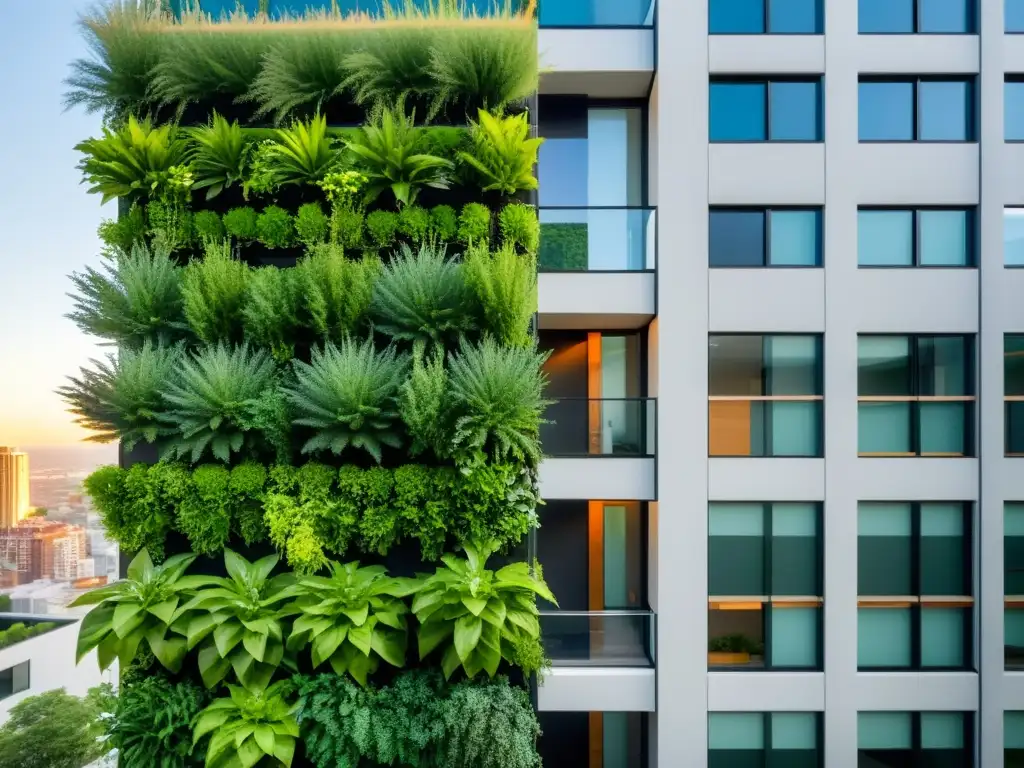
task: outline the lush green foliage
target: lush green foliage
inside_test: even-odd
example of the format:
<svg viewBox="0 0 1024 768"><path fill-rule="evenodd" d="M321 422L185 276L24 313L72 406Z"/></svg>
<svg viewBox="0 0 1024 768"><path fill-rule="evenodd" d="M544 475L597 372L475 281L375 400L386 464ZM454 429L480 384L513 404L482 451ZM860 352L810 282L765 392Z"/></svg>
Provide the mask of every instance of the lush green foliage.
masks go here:
<svg viewBox="0 0 1024 768"><path fill-rule="evenodd" d="M299 207L296 215L294 224L296 239L308 249L312 249L317 245L326 241L329 228L329 220L318 203L307 203Z"/></svg>
<svg viewBox="0 0 1024 768"><path fill-rule="evenodd" d="M588 240L588 227L586 223L546 223L541 225L542 236L540 237L538 255L538 264L541 269L572 271L585 271L588 266L589 245Z"/></svg>
<svg viewBox="0 0 1024 768"><path fill-rule="evenodd" d="M439 241L444 243L449 242L454 242L458 234L458 217L455 211L451 206L445 205L438 205L431 209L431 234Z"/></svg>
<svg viewBox="0 0 1024 768"><path fill-rule="evenodd" d="M257 235L259 242L270 248L286 248L293 244L295 237L295 232L292 217L287 211L276 205L266 207L259 215L257 219Z"/></svg>
<svg viewBox="0 0 1024 768"><path fill-rule="evenodd" d="M326 118L318 115L307 122L295 121L289 128L276 130L276 141L269 145L268 158L268 170L276 186L299 184L314 184L339 168L341 156L332 139L328 136Z"/></svg>
<svg viewBox="0 0 1024 768"><path fill-rule="evenodd" d="M388 211L378 210L366 215L366 227L372 242L375 246L382 249L389 248L394 244L399 222L397 214Z"/></svg>
<svg viewBox="0 0 1024 768"><path fill-rule="evenodd" d="M450 555L442 556L443 565L433 575L425 578L417 591L411 608L419 623L417 633L419 656L423 659L439 648L443 651L441 662L446 679L461 667L470 679L483 671L491 678L495 675L502 658L516 664L522 659L515 646L522 643L539 643L540 633L536 595L558 605L541 576L531 573L526 563L508 565L495 572L485 569L486 562L494 544L476 545L465 544L465 559Z"/></svg>
<svg viewBox="0 0 1024 768"><path fill-rule="evenodd" d="M437 349L428 358L421 349L414 353L410 376L402 386L399 411L411 438L410 454L415 456L430 450L439 459L450 458L452 448L450 432L446 423L449 383L442 350Z"/></svg>
<svg viewBox="0 0 1024 768"><path fill-rule="evenodd" d="M192 261L184 270L182 277L182 291L185 317L192 332L202 341L208 344L241 342L243 336L243 309L246 303L250 270L244 263L234 258L228 244L208 242L206 246L204 259Z"/></svg>
<svg viewBox="0 0 1024 768"><path fill-rule="evenodd" d="M487 244L491 235L491 215L487 207L479 203L469 203L464 206L459 219L458 236L460 241L467 245Z"/></svg>
<svg viewBox="0 0 1024 768"><path fill-rule="evenodd" d="M538 305L536 264L532 257L524 257L515 253L511 246L506 245L491 254L484 248L470 248L466 256L463 268L467 281L472 288L482 312L482 323L501 345L520 347L532 346L531 321Z"/></svg>
<svg viewBox="0 0 1024 768"><path fill-rule="evenodd" d="M519 191L537 189L537 180L532 171L537 164L538 152L543 139L530 137L530 127L527 114L521 113L504 117L497 117L481 109L478 114L478 121L471 128L472 151L459 153L460 159L474 170L481 180L485 191L498 191L511 195Z"/></svg>
<svg viewBox="0 0 1024 768"><path fill-rule="evenodd" d="M7 720L0 729L0 765L12 768L80 768L99 758L108 748L98 740L103 736L103 726L100 717L110 709L110 685L105 685L90 690L84 698L71 696L62 688L25 698L12 707Z"/></svg>
<svg viewBox="0 0 1024 768"><path fill-rule="evenodd" d="M165 539L174 522L175 510L171 504L168 491L174 480L173 475L182 473L180 469L159 464L151 468L140 463L127 470L112 466L102 467L85 479L84 486L100 516L107 534L129 553L146 548L160 560L163 556Z"/></svg>
<svg viewBox="0 0 1024 768"><path fill-rule="evenodd" d="M108 746L118 749L121 768L190 768L201 765L202 761L192 748L192 721L208 702L208 696L202 688L187 681L174 683L159 675L154 675L129 684L122 682L112 719L106 724L109 737Z"/></svg>
<svg viewBox="0 0 1024 768"><path fill-rule="evenodd" d="M230 210L224 214L223 221L227 234L243 242L254 242L258 237L258 215L251 207L238 207Z"/></svg>
<svg viewBox="0 0 1024 768"><path fill-rule="evenodd" d="M267 759L278 765L291 766L299 731L294 715L297 705L290 705L285 699L288 683L284 681L263 690L254 691L228 685L229 697L215 700L197 716L194 723L193 746L206 736L210 736L205 765L209 768L233 768L237 766L254 766Z"/></svg>
<svg viewBox="0 0 1024 768"><path fill-rule="evenodd" d="M143 208L138 203L133 203L126 214L115 220L110 219L102 221L98 229L98 237L109 247L118 249L123 252L128 253L138 244L145 243L147 232L147 223Z"/></svg>
<svg viewBox="0 0 1024 768"><path fill-rule="evenodd" d="M218 242L223 241L226 235L226 229L221 217L215 212L208 210L202 210L194 214L193 221L193 228L196 240L204 246L209 242Z"/></svg>
<svg viewBox="0 0 1024 768"><path fill-rule="evenodd" d="M193 129L189 134L192 142L189 159L195 178L193 190L207 189L206 198L210 200L237 183L241 183L245 177L252 146L250 141L246 139L237 121L229 122L214 111L209 125Z"/></svg>
<svg viewBox="0 0 1024 768"><path fill-rule="evenodd" d="M299 327L298 309L301 301L300 288L296 273L292 270L264 267L251 272L248 282L247 295L243 310L245 336L253 343L270 350L275 359L282 361L290 360L294 353L295 336Z"/></svg>
<svg viewBox="0 0 1024 768"><path fill-rule="evenodd" d="M408 365L407 359L398 355L393 347L377 353L371 340L362 343L346 338L337 346L331 344L313 350L310 364L294 361L295 385L285 391L295 413L294 424L313 429L314 433L301 448L303 453L329 452L339 456L348 448L366 451L380 464L383 446L397 447L401 445L396 399Z"/></svg>
<svg viewBox="0 0 1024 768"><path fill-rule="evenodd" d="M540 227L536 209L531 206L516 203L505 206L499 214L499 225L504 243L509 246L516 247L533 256L537 254L540 237Z"/></svg>
<svg viewBox="0 0 1024 768"><path fill-rule="evenodd" d="M43 622L27 625L21 622L16 622L5 630L0 630L0 649L8 647L32 637L40 635L50 631L61 625L51 622Z"/></svg>
<svg viewBox="0 0 1024 768"><path fill-rule="evenodd" d="M358 261L347 259L341 249L331 244L316 248L296 265L296 280L305 303L300 316L303 325L309 328L324 341L337 344L359 329L368 313L373 292L373 288L380 266L376 259L368 258Z"/></svg>

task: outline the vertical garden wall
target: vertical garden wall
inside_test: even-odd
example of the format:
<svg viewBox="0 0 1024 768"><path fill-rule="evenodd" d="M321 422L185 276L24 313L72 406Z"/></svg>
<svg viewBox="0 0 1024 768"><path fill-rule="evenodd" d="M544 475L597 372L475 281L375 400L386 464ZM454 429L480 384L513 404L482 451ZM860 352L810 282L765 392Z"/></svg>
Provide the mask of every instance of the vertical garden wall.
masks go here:
<svg viewBox="0 0 1024 768"><path fill-rule="evenodd" d="M75 324L112 346L111 355L72 377L60 391L82 424L122 448L122 466L97 470L85 486L129 564L122 579L79 600L94 606L81 626L79 653L97 648L101 666L119 660L123 682L110 735L124 766L379 766L518 768L540 765L527 682L546 666L538 625L538 599L554 602L537 563L525 561L525 538L537 524L539 437L545 383L530 323L536 310L537 212L532 205L537 149L529 108L538 84L534 9L429 0L357 15L328 2L299 16L269 11L265 3L214 18L195 8L114 0L81 24L95 56L72 64L67 103L103 114L103 132L77 146L88 190L118 203L118 216L101 224L102 264L71 275Z"/></svg>

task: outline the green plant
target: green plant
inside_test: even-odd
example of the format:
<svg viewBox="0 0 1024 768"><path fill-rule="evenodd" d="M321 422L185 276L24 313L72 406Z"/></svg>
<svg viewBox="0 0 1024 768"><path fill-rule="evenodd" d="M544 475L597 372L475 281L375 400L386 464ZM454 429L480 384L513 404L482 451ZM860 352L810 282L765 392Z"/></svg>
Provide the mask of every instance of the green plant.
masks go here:
<svg viewBox="0 0 1024 768"><path fill-rule="evenodd" d="M457 463L470 466L481 463L487 455L497 461L514 460L537 466L541 456L539 432L543 411L551 403L542 396L547 377L541 369L546 356L531 347L504 347L488 336L478 345L463 343L460 352L451 356L449 365L450 399L454 422L453 444Z"/></svg>
<svg viewBox="0 0 1024 768"><path fill-rule="evenodd" d="M429 28L421 24L408 24L403 28L381 29L378 34L366 35L359 49L348 54L342 60L342 66L347 73L338 90L350 93L357 103L376 109L401 102L409 95L429 94L435 87L428 69L430 61L430 46L433 36Z"/></svg>
<svg viewBox="0 0 1024 768"><path fill-rule="evenodd" d="M499 226L505 245L517 246L528 254L535 256L539 248L540 228L536 209L532 206L516 203L504 207L499 214Z"/></svg>
<svg viewBox="0 0 1024 768"><path fill-rule="evenodd" d="M440 189L448 189L448 175L455 167L449 160L424 153L422 149L422 129L415 126L413 116L405 116L401 103L396 109L383 108L376 111L353 139L346 142L346 147L355 157L361 169L367 178L366 201L371 202L389 188L400 205L410 205L415 202L421 188L425 186Z"/></svg>
<svg viewBox="0 0 1024 768"><path fill-rule="evenodd" d="M173 523L174 511L164 488L174 484L176 475L183 483L184 469L161 464L150 467L137 464L126 470L113 466L102 467L87 477L84 486L99 513L107 534L121 545L122 550L130 552L146 549L159 559L163 557L165 538Z"/></svg>
<svg viewBox="0 0 1024 768"><path fill-rule="evenodd" d="M422 207L409 205L403 208L399 214L398 229L401 234L408 238L412 244L418 245L426 241L431 224L430 214Z"/></svg>
<svg viewBox="0 0 1024 768"><path fill-rule="evenodd" d="M156 199L149 202L146 206L146 217L148 224L148 231L152 238L154 245L164 247L173 252L190 246L194 240L193 215L184 202L172 200Z"/></svg>
<svg viewBox="0 0 1024 768"><path fill-rule="evenodd" d="M86 440L103 443L120 440L127 451L142 442L159 443L174 431L160 422L160 414L165 406L162 389L179 366L182 356L180 346L158 346L146 341L139 350L124 348L118 356L109 355L106 361L92 360L95 370L81 369L79 378L68 377L70 384L59 388L57 392L67 404L77 423L93 433Z"/></svg>
<svg viewBox="0 0 1024 768"><path fill-rule="evenodd" d="M507 195L512 195L519 191L537 189L537 180L533 173L543 138L530 138L530 127L527 114L523 113L502 117L493 115L481 109L478 114L478 122L471 125L472 151L459 153L460 160L477 172L484 191L497 191Z"/></svg>
<svg viewBox="0 0 1024 768"><path fill-rule="evenodd" d="M317 114L309 122L295 121L289 128L275 130L275 143L268 145L268 158L269 170L278 186L297 184L314 184L339 167L341 154L327 133L326 118Z"/></svg>
<svg viewBox="0 0 1024 768"><path fill-rule="evenodd" d="M233 671L238 682L248 690L256 692L266 689L279 666L292 663L284 655L284 620L290 612L281 604L295 596L294 575L287 573L269 578L278 561L277 554L252 562L226 548L223 557L228 577L209 577L206 588L200 590L182 608L181 613L192 615L187 627L187 642L189 651L199 646L198 667L204 683L209 689L222 682L229 672Z"/></svg>
<svg viewBox="0 0 1024 768"><path fill-rule="evenodd" d="M209 124L189 130L189 137L192 142L188 158L197 181L191 187L196 190L206 189L206 200L212 199L231 186L243 180L252 149L251 143L247 141L237 121L229 122L215 111Z"/></svg>
<svg viewBox="0 0 1024 768"><path fill-rule="evenodd" d="M117 749L123 768L188 768L201 765L200 759L193 754L191 723L208 702L208 696L203 689L187 681L172 683L160 675L142 679L130 685L122 684L112 717L108 724L109 746Z"/></svg>
<svg viewBox="0 0 1024 768"><path fill-rule="evenodd" d="M755 654L760 652L758 643L742 633L713 637L708 642L708 651L722 653L738 653Z"/></svg>
<svg viewBox="0 0 1024 768"><path fill-rule="evenodd" d="M444 565L421 581L413 601L412 610L420 625L417 632L420 660L443 645L442 668L447 679L461 666L470 679L483 671L493 678L502 659L513 662L518 657L512 642L539 641L540 634L536 595L557 606L556 600L541 577L531 573L526 563L514 563L494 572L484 568L493 546L464 544L465 559L448 554L442 557Z"/></svg>
<svg viewBox="0 0 1024 768"><path fill-rule="evenodd" d="M280 361L290 360L294 354L294 342L298 324L298 307L302 299L296 277L291 270L272 267L262 267L251 272L248 282L247 297L242 311L246 337L255 344L270 349L274 358Z"/></svg>
<svg viewBox="0 0 1024 768"><path fill-rule="evenodd" d="M132 662L140 648L148 648L163 666L174 673L180 671L186 652L186 643L178 620L187 610L185 602L197 588L208 582L208 578L199 576L182 576L195 557L192 553L171 556L162 565L154 565L147 551L143 549L128 566L126 578L78 597L69 606L95 605L80 624L76 656L78 662L91 650L96 649L101 670L107 669L116 658L123 669Z"/></svg>
<svg viewBox="0 0 1024 768"><path fill-rule="evenodd" d="M228 491L230 476L228 469L218 465L199 466L189 475L185 476L182 483L175 488L176 526L188 538L192 551L200 555L213 555L223 550L228 541L231 528L231 516L230 499Z"/></svg>
<svg viewBox="0 0 1024 768"><path fill-rule="evenodd" d="M83 175L83 181L91 185L88 192L102 194L102 204L117 197L126 197L141 194L152 196L159 194L168 181L172 170L185 162L186 144L178 138L175 125L169 124L154 127L150 119L139 120L129 115L128 121L114 131L104 126L102 138L90 138L76 145L75 149L85 156L78 166Z"/></svg>
<svg viewBox="0 0 1024 768"><path fill-rule="evenodd" d="M118 249L126 253L130 252L136 245L144 245L147 232L144 210L137 203L133 203L126 214L115 220L108 219L103 221L98 228L98 236L107 246Z"/></svg>
<svg viewBox="0 0 1024 768"><path fill-rule="evenodd" d="M444 346L470 330L473 311L472 293L466 282L460 265L446 257L445 248L424 244L416 251L403 244L393 260L384 266L375 286L370 310L376 329L397 340L413 342L417 347L429 344Z"/></svg>
<svg viewBox="0 0 1024 768"><path fill-rule="evenodd" d="M183 361L163 392L168 407L160 415L161 420L177 429L179 437L164 453L182 458L189 457L194 464L209 452L220 461L227 462L235 454L260 447L266 437L251 428L256 404L275 383L275 370L272 358L263 351L253 351L246 345L232 349L222 344L201 351Z"/></svg>
<svg viewBox="0 0 1024 768"><path fill-rule="evenodd" d="M537 273L534 258L517 255L509 244L490 254L485 248L471 247L464 260L463 269L467 282L471 287L482 310L484 326L500 344L507 346L530 347L535 343L531 331L531 321L538 308Z"/></svg>
<svg viewBox="0 0 1024 768"><path fill-rule="evenodd" d="M347 249L354 250L361 246L363 237L364 215L361 211L335 206L332 210L330 221L330 238L332 243L337 244Z"/></svg>
<svg viewBox="0 0 1024 768"><path fill-rule="evenodd" d="M267 482L268 473L264 466L256 463L242 463L231 470L228 489L232 506L232 522L236 532L248 546L266 539L267 531L263 516L264 489Z"/></svg>
<svg viewBox="0 0 1024 768"><path fill-rule="evenodd" d="M468 203L463 208L459 219L458 236L459 241L467 245L481 244L486 245L490 239L491 231L491 214L487 207L479 203Z"/></svg>
<svg viewBox="0 0 1024 768"><path fill-rule="evenodd" d="M294 243L295 234L292 216L288 212L276 205L272 205L265 208L259 215L257 221L258 241L270 248L284 248L289 247Z"/></svg>
<svg viewBox="0 0 1024 768"><path fill-rule="evenodd" d="M316 182L317 186L321 188L333 209L358 209L358 194L368 181L365 175L353 170L345 171L336 171L326 174L323 178Z"/></svg>
<svg viewBox="0 0 1024 768"><path fill-rule="evenodd" d="M543 269L562 271L587 271L589 248L588 239L588 225L584 223L545 223L540 225L541 235L539 240L538 265Z"/></svg>
<svg viewBox="0 0 1024 768"><path fill-rule="evenodd" d="M399 412L411 438L410 453L413 457L429 450L440 460L448 459L451 449L451 434L447 423L448 393L449 384L442 351L438 349L428 358L420 350L413 354L411 376L402 384L399 402Z"/></svg>
<svg viewBox="0 0 1024 768"><path fill-rule="evenodd" d="M346 498L346 502L361 511L358 528L361 548L365 551L385 555L402 537L403 533L395 506L391 503L393 498L394 473L382 467L374 467L360 472L352 472L352 468L344 468L339 473L339 492Z"/></svg>
<svg viewBox="0 0 1024 768"><path fill-rule="evenodd" d="M438 205L431 209L431 232L441 243L446 243L455 241L458 231L458 217L455 211L451 206L445 205Z"/></svg>
<svg viewBox="0 0 1024 768"><path fill-rule="evenodd" d="M243 333L243 312L248 294L251 271L245 263L233 257L229 243L207 242L205 246L205 259L192 261L184 270L182 278L182 292L185 318L196 337L207 344L242 341Z"/></svg>
<svg viewBox="0 0 1024 768"><path fill-rule="evenodd" d="M326 241L329 229L329 220L318 203L307 203L299 207L294 221L296 239L309 250L313 247Z"/></svg>
<svg viewBox="0 0 1024 768"><path fill-rule="evenodd" d="M252 195L259 196L268 196L276 193L280 185L274 172L276 161L274 155L276 151L276 142L272 139L264 139L256 143L253 148L246 177L243 181L243 196L248 201Z"/></svg>
<svg viewBox="0 0 1024 768"><path fill-rule="evenodd" d="M302 447L302 453L328 451L337 455L349 447L366 451L380 464L383 446L397 447L401 445L396 401L399 387L408 367L408 359L397 354L393 347L378 353L370 339L362 343L346 338L339 346L329 343L322 349L314 348L310 364L294 360L296 383L285 391L296 415L294 424L311 428L315 431Z"/></svg>
<svg viewBox="0 0 1024 768"><path fill-rule="evenodd" d="M358 330L368 314L380 265L380 261L369 256L358 261L347 259L341 248L335 245L323 245L314 248L307 257L299 261L295 269L296 282L305 301L300 318L303 325L309 328L322 340L336 344Z"/></svg>
<svg viewBox="0 0 1024 768"><path fill-rule="evenodd" d="M254 242L258 237L258 215L251 207L239 207L230 210L224 214L223 221L227 234L242 242Z"/></svg>
<svg viewBox="0 0 1024 768"><path fill-rule="evenodd" d="M208 210L203 210L196 212L193 216L193 229L197 240L204 245L210 241L219 243L225 239L226 231L222 219L216 212Z"/></svg>
<svg viewBox="0 0 1024 768"><path fill-rule="evenodd" d="M374 245L380 249L387 249L394 245L399 222L398 215L391 212L378 210L368 214L366 218L366 227Z"/></svg>
<svg viewBox="0 0 1024 768"><path fill-rule="evenodd" d="M21 768L78 768L100 758L108 750L103 743L103 718L109 710L107 689L109 685L90 689L84 698L69 695L63 688L25 697L11 707L7 720L0 729L0 765Z"/></svg>
<svg viewBox="0 0 1024 768"><path fill-rule="evenodd" d="M381 659L395 667L404 667L408 635L406 616L408 608L401 598L409 594L411 585L387 576L384 566L359 567L359 562L340 564L331 562L329 577L307 576L299 584L300 595L293 605L298 614L287 642L288 649L297 652L310 645L314 669L328 661L337 675L349 674L363 686L367 686L367 677L376 670Z"/></svg>
<svg viewBox="0 0 1024 768"><path fill-rule="evenodd" d="M294 716L296 706L288 703L285 697L289 683L282 681L262 691L253 691L228 685L229 697L215 700L195 718L192 743L194 748L204 736L210 735L205 764L211 768L231 768L235 766L278 765L291 766L299 734L299 729Z"/></svg>
<svg viewBox="0 0 1024 768"><path fill-rule="evenodd" d="M28 626L21 622L16 622L4 630L0 630L0 649L6 648L15 644L39 635L44 634L60 626L52 622L42 622Z"/></svg>
<svg viewBox="0 0 1024 768"><path fill-rule="evenodd" d="M115 251L105 254L102 270L86 267L85 273L73 273L70 279L79 293L70 295L73 300L74 311L67 315L82 331L117 344L122 348L137 348L147 341L170 344L184 337L188 328L184 318L181 275L167 248L158 243L151 249L139 242L128 251Z"/></svg>

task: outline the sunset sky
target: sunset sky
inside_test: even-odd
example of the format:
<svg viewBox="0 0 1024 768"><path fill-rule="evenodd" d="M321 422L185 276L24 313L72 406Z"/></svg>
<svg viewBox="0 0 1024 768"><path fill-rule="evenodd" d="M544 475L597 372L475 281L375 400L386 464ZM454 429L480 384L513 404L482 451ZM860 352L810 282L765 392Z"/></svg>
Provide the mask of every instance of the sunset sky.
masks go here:
<svg viewBox="0 0 1024 768"><path fill-rule="evenodd" d="M99 131L100 117L79 110L63 113L61 101L69 61L86 53L76 27L77 14L89 7L89 0L35 0L6 3L0 28L0 182L0 445L52 445L78 442L86 434L74 424L53 390L89 359L104 352L62 315L70 310L68 273L98 262L99 244L95 231L101 219L117 214L113 203L101 210L98 197L86 194L76 167L78 157L72 146Z"/></svg>

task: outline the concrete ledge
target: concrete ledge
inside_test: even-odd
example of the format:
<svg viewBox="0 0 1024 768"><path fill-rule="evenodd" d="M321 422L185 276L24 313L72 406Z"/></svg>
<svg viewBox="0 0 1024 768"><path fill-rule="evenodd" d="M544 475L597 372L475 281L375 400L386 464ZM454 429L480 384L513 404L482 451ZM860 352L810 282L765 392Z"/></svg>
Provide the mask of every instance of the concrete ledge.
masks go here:
<svg viewBox="0 0 1024 768"><path fill-rule="evenodd" d="M654 712L656 708L656 678L654 669L580 668L563 668L555 667L545 675L545 679L538 687L538 711L633 712Z"/></svg>

